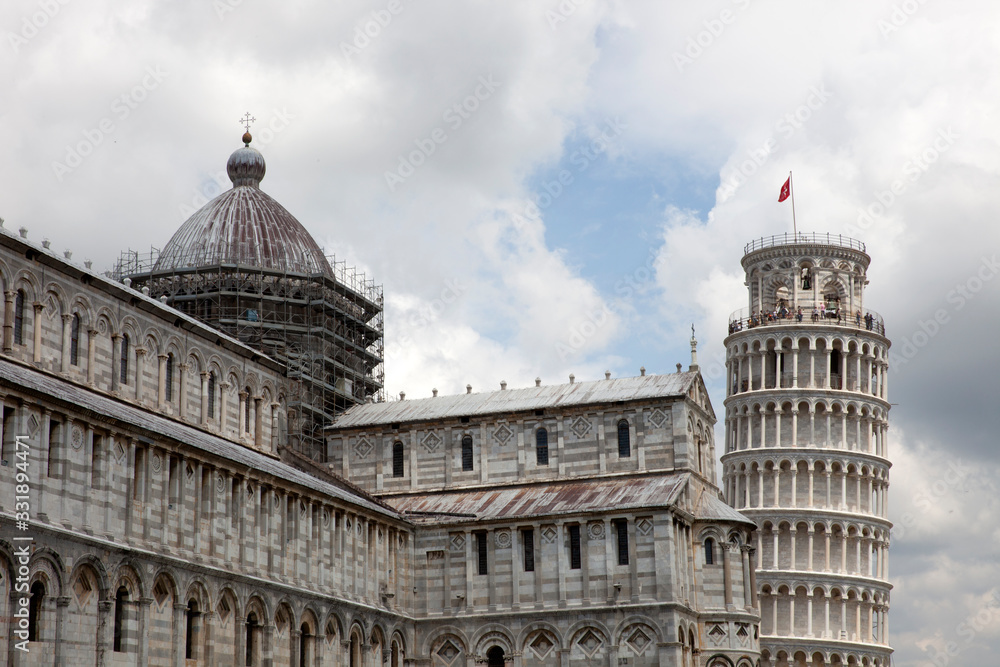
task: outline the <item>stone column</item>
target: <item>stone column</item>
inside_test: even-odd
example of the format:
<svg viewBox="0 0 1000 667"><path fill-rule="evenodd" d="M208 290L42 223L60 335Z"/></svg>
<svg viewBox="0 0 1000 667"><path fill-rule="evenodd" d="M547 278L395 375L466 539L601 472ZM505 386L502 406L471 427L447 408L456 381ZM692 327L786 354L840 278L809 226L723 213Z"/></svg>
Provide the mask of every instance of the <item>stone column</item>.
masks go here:
<svg viewBox="0 0 1000 667"><path fill-rule="evenodd" d="M307 667L307 666L299 664L299 644L301 640L301 631L297 629L290 627L290 644L291 660L290 667Z"/></svg>
<svg viewBox="0 0 1000 667"><path fill-rule="evenodd" d="M775 447L781 447L781 416L783 413L780 406L777 406L774 411L775 423Z"/></svg>
<svg viewBox="0 0 1000 667"><path fill-rule="evenodd" d="M162 476L161 499L161 537L161 547L166 548L168 544L169 524L169 510L171 489L170 488L170 469L172 457L169 452L164 451L162 458L163 460L161 468Z"/></svg>
<svg viewBox="0 0 1000 667"><path fill-rule="evenodd" d="M809 524L807 527L808 543L808 552L807 569L810 571L814 571L814 540L815 530L813 525Z"/></svg>
<svg viewBox="0 0 1000 667"><path fill-rule="evenodd" d="M63 658L62 653L65 637L65 621L66 611L72 599L68 596L61 596L56 598L56 626L54 646L54 665L63 665Z"/></svg>
<svg viewBox="0 0 1000 667"><path fill-rule="evenodd" d="M138 618L139 644L138 653L136 656L136 665L144 665L148 662L149 650L149 633L147 626L149 623L149 607L153 602L153 598L139 598L139 620Z"/></svg>
<svg viewBox="0 0 1000 667"><path fill-rule="evenodd" d="M195 501L193 511L193 543L192 547L196 559L200 559L201 543L201 537L202 531L201 526L202 510L204 489L203 466L202 462L198 461L195 468L194 488ZM208 493L213 493L214 487Z"/></svg>
<svg viewBox="0 0 1000 667"><path fill-rule="evenodd" d="M825 594L824 597L824 621L825 627L823 636L826 638L831 638L830 617L830 597Z"/></svg>
<svg viewBox="0 0 1000 667"><path fill-rule="evenodd" d="M52 460L54 452L50 440L51 418L51 410L43 407L42 414L41 429L39 434L40 446L36 459L39 467L37 473L32 475L34 483L30 488L37 490L33 508L39 521L48 522L49 518L45 510L45 487L49 484L48 470L56 470ZM42 452L45 452L45 471L42 470Z"/></svg>
<svg viewBox="0 0 1000 667"><path fill-rule="evenodd" d="M111 525L111 508L113 501L112 495L116 486L112 478L113 470L112 459L115 455L116 435L109 432L104 440L105 444L105 452L101 457L101 482L100 489L102 497L104 537L109 540L113 540ZM132 499L126 497L125 502L129 503ZM128 462L126 452L126 467Z"/></svg>
<svg viewBox="0 0 1000 667"><path fill-rule="evenodd" d="M98 601L98 622L96 642L96 663L97 667L104 667L110 663L107 656L109 640L108 639L109 632L113 632L113 623L109 623L108 620L112 613L114 605L114 600L106 600Z"/></svg>
<svg viewBox="0 0 1000 667"><path fill-rule="evenodd" d="M187 606L180 602L175 602L173 609L172 656L172 667L184 667L185 661L185 642L186 618Z"/></svg>
<svg viewBox="0 0 1000 667"><path fill-rule="evenodd" d="M740 548L741 558L741 564L743 571L743 592L744 608L748 610L753 609L756 604L752 602L753 594L751 587L750 574L752 566L751 559L751 555L752 547L743 544Z"/></svg>
<svg viewBox="0 0 1000 667"><path fill-rule="evenodd" d="M235 639L235 647L234 666L239 667L245 666L246 648L246 616L242 616L238 609L233 609L233 619Z"/></svg>
<svg viewBox="0 0 1000 667"><path fill-rule="evenodd" d="M261 645L261 667L273 667L273 641L274 625L269 623L263 626L261 633L262 637Z"/></svg>
<svg viewBox="0 0 1000 667"><path fill-rule="evenodd" d="M210 608L201 614L204 652L204 665L215 665L214 652L214 615Z"/></svg>
<svg viewBox="0 0 1000 667"><path fill-rule="evenodd" d="M12 290L5 290L4 295L5 302L4 309L3 332L3 352L10 353L13 349L14 310L14 306L16 295L16 291Z"/></svg>
<svg viewBox="0 0 1000 667"><path fill-rule="evenodd" d="M94 468L94 435L93 428L88 424L85 431L83 452L84 466L86 470L84 483L86 487L84 491L84 501L82 504L82 529L86 534L93 535L93 530L90 524L90 506L92 503L95 487L93 483L95 473Z"/></svg>
<svg viewBox="0 0 1000 667"><path fill-rule="evenodd" d="M720 549L723 562L724 588L724 598L727 611L733 610L733 590L730 557L730 543L725 541L720 541ZM777 548L778 536L775 532L775 569L777 569Z"/></svg>

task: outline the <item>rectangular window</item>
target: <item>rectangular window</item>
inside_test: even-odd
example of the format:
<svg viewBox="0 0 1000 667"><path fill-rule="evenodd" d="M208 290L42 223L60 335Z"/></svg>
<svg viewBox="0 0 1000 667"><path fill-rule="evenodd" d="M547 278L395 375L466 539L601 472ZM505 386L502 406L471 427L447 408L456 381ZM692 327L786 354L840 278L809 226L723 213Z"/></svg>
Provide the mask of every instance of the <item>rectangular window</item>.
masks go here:
<svg viewBox="0 0 1000 667"><path fill-rule="evenodd" d="M14 462L15 436L14 425L15 409L10 407L4 407L2 418L2 452L0 452L0 463L4 466L12 466Z"/></svg>
<svg viewBox="0 0 1000 667"><path fill-rule="evenodd" d="M207 410L207 415L209 419L215 419L215 403L216 397L215 376L214 371L209 374L207 391L208 395Z"/></svg>
<svg viewBox="0 0 1000 667"><path fill-rule="evenodd" d="M13 336L15 344L23 344L24 302L25 304L25 296L23 290L18 290L15 299L14 322Z"/></svg>
<svg viewBox="0 0 1000 667"><path fill-rule="evenodd" d="M486 532L479 532L475 533L478 557L478 575L484 575L488 574L488 558L487 547L488 545Z"/></svg>
<svg viewBox="0 0 1000 667"><path fill-rule="evenodd" d="M473 471L474 467L473 452L473 441L471 436L467 435L462 437L462 471Z"/></svg>
<svg viewBox="0 0 1000 667"><path fill-rule="evenodd" d="M549 461L549 454L547 436L547 430L541 427L536 433L536 464L540 466L548 465Z"/></svg>
<svg viewBox="0 0 1000 667"><path fill-rule="evenodd" d="M170 403L173 399L173 353L167 355L165 366L165 376L164 380L165 388L165 400Z"/></svg>
<svg viewBox="0 0 1000 667"><path fill-rule="evenodd" d="M392 476L395 478L402 478L404 475L404 447L402 443L398 441L393 444L392 453Z"/></svg>
<svg viewBox="0 0 1000 667"><path fill-rule="evenodd" d="M525 572L533 572L535 568L535 557L534 548L533 529L525 529L521 531L523 546L523 560L524 566L523 568Z"/></svg>
<svg viewBox="0 0 1000 667"><path fill-rule="evenodd" d="M568 526L570 542L570 569L581 569L581 552L580 529L580 525L572 525Z"/></svg>
<svg viewBox="0 0 1000 667"><path fill-rule="evenodd" d="M622 519L615 522L617 534L618 565L629 565L629 547L628 524L627 520Z"/></svg>

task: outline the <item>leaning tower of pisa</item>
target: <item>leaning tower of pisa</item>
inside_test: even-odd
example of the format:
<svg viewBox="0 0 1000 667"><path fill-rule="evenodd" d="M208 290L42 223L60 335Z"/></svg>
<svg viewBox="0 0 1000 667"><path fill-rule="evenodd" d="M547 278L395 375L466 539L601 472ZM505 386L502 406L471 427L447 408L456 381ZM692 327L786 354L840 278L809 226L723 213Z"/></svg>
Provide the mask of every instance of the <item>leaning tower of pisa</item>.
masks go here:
<svg viewBox="0 0 1000 667"><path fill-rule="evenodd" d="M864 291L870 258L863 243L843 236L801 233L759 239L747 244L742 261L748 290L747 307L731 315L727 339L726 453L721 457L727 501L757 523L757 582L761 611L762 665L851 665L888 666L891 649L888 642L888 554L890 523L886 517L889 462L886 441L888 347L883 318L865 306Z"/></svg>

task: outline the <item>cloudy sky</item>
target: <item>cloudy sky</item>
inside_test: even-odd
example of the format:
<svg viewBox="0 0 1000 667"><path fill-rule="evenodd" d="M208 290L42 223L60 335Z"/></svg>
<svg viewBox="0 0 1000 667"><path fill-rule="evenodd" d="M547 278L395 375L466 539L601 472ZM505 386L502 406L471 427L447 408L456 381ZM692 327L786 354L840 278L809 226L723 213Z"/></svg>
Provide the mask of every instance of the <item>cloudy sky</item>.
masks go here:
<svg viewBox="0 0 1000 667"><path fill-rule="evenodd" d="M866 304L884 315L893 344L890 508L893 521L891 633L898 665L994 664L1000 644L1000 506L994 481L1000 468L996 387L1000 381L998 256L1000 197L1000 4L983 1L878 0L848 3L753 0L690 2L347 0L341 2L9 0L0 7L0 218L100 268L110 268L121 250L161 247L188 215L228 184L223 167L243 131L237 120L248 110L256 119L252 132L269 168L262 187L294 213L328 251L376 278L386 288L386 390L414 397L476 389L583 378L672 371L676 362L687 362L691 322L697 327L700 360L720 416L723 397L720 376L727 314L746 303L739 260L751 238L791 231L791 209L775 200L788 171L794 171L799 230L848 234L866 241L872 260Z"/></svg>

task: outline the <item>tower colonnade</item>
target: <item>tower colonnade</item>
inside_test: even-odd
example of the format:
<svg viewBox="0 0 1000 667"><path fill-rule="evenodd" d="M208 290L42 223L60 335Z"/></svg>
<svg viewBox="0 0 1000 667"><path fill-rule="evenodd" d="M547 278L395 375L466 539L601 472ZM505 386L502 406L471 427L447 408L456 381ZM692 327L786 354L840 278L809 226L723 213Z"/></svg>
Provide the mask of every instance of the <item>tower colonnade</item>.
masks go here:
<svg viewBox="0 0 1000 667"><path fill-rule="evenodd" d="M888 613L891 585L887 577L890 524L887 517L890 462L888 456L888 347L883 317L863 305L869 257L860 241L832 235L800 234L761 239L748 244L742 261L748 290L748 307L731 315L727 339L725 454L721 457L725 500L757 523L758 591L762 617L762 663L778 666L844 664L889 665Z"/></svg>

